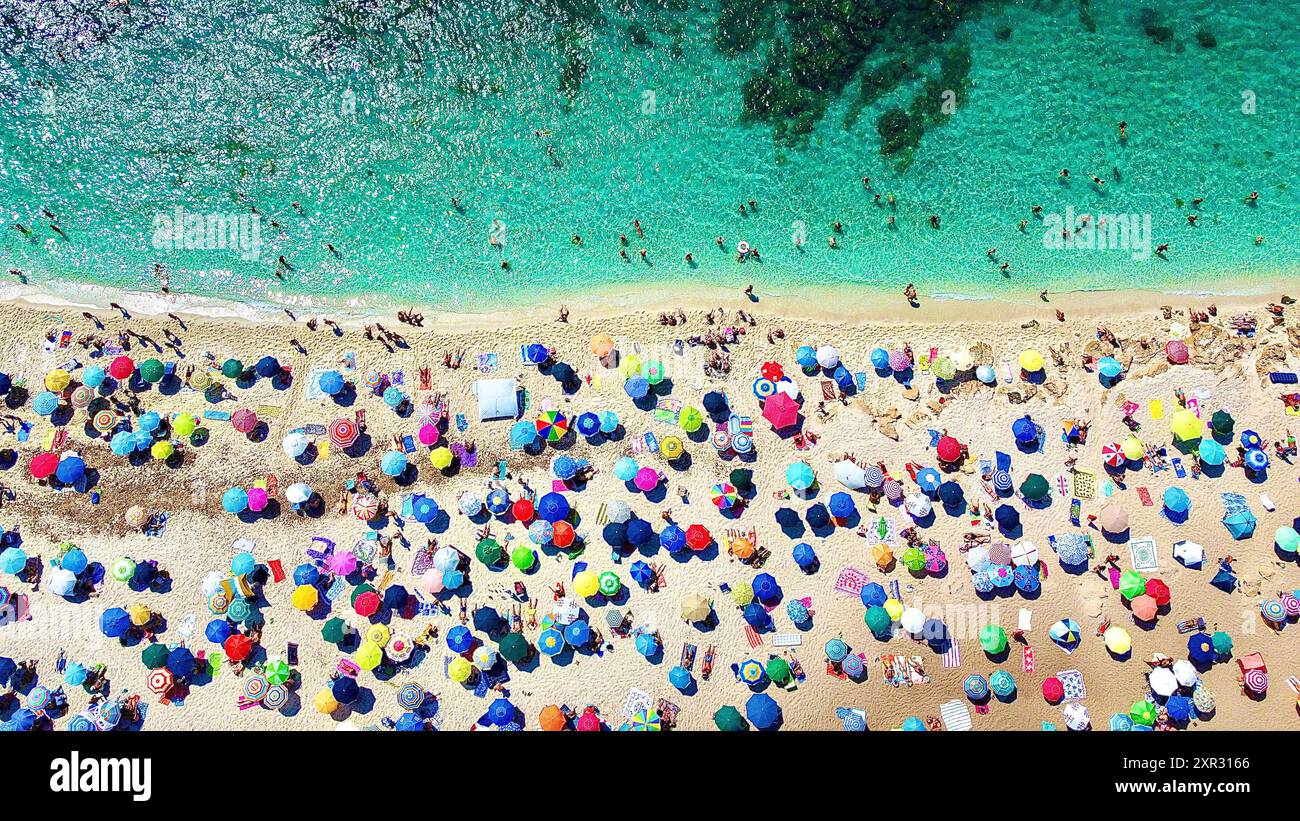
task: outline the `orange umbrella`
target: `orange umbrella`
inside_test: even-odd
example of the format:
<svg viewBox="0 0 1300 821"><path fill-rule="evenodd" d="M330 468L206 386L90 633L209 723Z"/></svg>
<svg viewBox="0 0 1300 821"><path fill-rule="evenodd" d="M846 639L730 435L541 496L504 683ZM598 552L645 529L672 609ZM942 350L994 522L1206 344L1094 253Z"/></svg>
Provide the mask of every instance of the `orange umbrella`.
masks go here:
<svg viewBox="0 0 1300 821"><path fill-rule="evenodd" d="M612 339L608 334L601 333L593 337L591 341L591 352L598 357L603 358L613 351L614 343Z"/></svg>
<svg viewBox="0 0 1300 821"><path fill-rule="evenodd" d="M543 731L563 731L566 727L568 721L557 705L549 705L542 710L540 717L540 725Z"/></svg>
<svg viewBox="0 0 1300 821"><path fill-rule="evenodd" d="M1136 618L1142 621L1150 621L1155 618L1158 606L1156 600L1150 595L1143 594L1134 598L1131 602L1131 608L1133 613Z"/></svg>

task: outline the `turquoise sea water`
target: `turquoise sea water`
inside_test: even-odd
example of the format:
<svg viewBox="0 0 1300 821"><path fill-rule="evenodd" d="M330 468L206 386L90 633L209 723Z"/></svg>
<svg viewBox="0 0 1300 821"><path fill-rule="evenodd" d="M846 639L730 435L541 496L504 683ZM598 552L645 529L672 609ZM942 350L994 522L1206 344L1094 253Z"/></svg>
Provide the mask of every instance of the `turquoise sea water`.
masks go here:
<svg viewBox="0 0 1300 821"><path fill-rule="evenodd" d="M1291 3L1238 0L1215 2L831 2L827 0L554 0L451 3L428 0L131 1L129 15L98 0L0 0L0 209L33 236L5 227L0 256L40 286L71 280L154 290L154 263L164 264L174 291L259 300L325 295L347 300L410 301L464 309L635 285L756 282L761 291L791 293L811 284L917 285L924 293L994 294L1016 289L1137 287L1229 291L1294 271L1300 255L1296 168L1300 168L1300 32ZM1153 244L1170 243L1168 258L1135 259L1129 250L1048 249L1031 205L1050 213L1150 215ZM249 218L260 211L258 254L158 242L158 224L181 211L215 225ZM881 116L892 108L912 114L889 139L916 143L882 154ZM762 251L762 261L737 262L735 244L743 239ZM826 243L836 219L845 226L834 250ZM294 266L280 282L274 274L281 254ZM628 234L630 262L618 257L620 232ZM67 238L52 232L48 208Z"/></svg>

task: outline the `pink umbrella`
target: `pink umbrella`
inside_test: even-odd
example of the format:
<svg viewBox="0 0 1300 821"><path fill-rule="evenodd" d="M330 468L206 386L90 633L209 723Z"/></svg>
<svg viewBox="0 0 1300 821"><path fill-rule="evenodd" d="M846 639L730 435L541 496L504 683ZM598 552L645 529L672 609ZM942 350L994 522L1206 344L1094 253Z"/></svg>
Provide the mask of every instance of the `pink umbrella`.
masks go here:
<svg viewBox="0 0 1300 821"><path fill-rule="evenodd" d="M946 568L948 561L945 553L939 546L931 545L924 548L925 562L925 569L931 573L940 573Z"/></svg>
<svg viewBox="0 0 1300 821"><path fill-rule="evenodd" d="M634 479L634 483L637 488L644 492L648 492L654 489L658 484L660 480L659 473L655 469L648 467L643 467L637 473Z"/></svg>
<svg viewBox="0 0 1300 821"><path fill-rule="evenodd" d="M260 512L265 509L269 501L269 496L265 488L255 487L249 490L247 494L248 498L248 508L255 512Z"/></svg>
<svg viewBox="0 0 1300 821"><path fill-rule="evenodd" d="M343 576L349 575L356 569L358 561L356 556L352 553L348 551L343 551L334 553L327 558L325 564L327 569L332 573L336 575Z"/></svg>
<svg viewBox="0 0 1300 821"><path fill-rule="evenodd" d="M241 408L233 413L230 420L232 425L238 432L246 434L250 432L257 426L258 420L257 414L247 408Z"/></svg>
<svg viewBox="0 0 1300 821"><path fill-rule="evenodd" d="M1166 354L1169 361L1173 364L1184 364L1188 361L1189 355L1189 351L1185 343L1179 340L1172 340L1165 346Z"/></svg>
<svg viewBox="0 0 1300 821"><path fill-rule="evenodd" d="M439 441L440 433L436 426L432 424L423 424L418 431L418 438L421 444L426 446L430 446Z"/></svg>
<svg viewBox="0 0 1300 821"><path fill-rule="evenodd" d="M1138 619L1142 621L1150 621L1155 618L1158 607L1155 599L1151 596L1144 594L1134 598L1130 604L1133 615Z"/></svg>
<svg viewBox="0 0 1300 821"><path fill-rule="evenodd" d="M443 579L444 575L444 571L440 570L435 567L431 567L424 572L417 582L417 588L422 592L434 595L441 592L444 588Z"/></svg>
<svg viewBox="0 0 1300 821"><path fill-rule="evenodd" d="M775 429L779 430L793 425L798 421L799 409L798 403L786 393L779 392L766 400L762 412L763 417L772 424Z"/></svg>
<svg viewBox="0 0 1300 821"><path fill-rule="evenodd" d="M888 360L891 370L896 371L905 371L911 366L912 362L911 358L908 354L901 350L897 350L890 353Z"/></svg>

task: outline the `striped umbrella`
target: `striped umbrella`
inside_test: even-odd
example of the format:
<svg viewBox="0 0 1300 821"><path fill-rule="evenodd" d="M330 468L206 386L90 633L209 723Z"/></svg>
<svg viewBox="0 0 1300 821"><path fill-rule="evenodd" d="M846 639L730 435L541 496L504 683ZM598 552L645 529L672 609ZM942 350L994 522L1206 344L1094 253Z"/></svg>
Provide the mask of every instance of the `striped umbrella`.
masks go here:
<svg viewBox="0 0 1300 821"><path fill-rule="evenodd" d="M70 402L73 407L77 409L83 409L89 406L94 397L94 391L85 385L80 385L73 390L70 398Z"/></svg>
<svg viewBox="0 0 1300 821"><path fill-rule="evenodd" d="M1300 616L1300 599L1297 599L1292 593L1286 592L1281 595L1280 600L1284 608L1286 616L1291 617Z"/></svg>
<svg viewBox="0 0 1300 821"><path fill-rule="evenodd" d="M883 489L885 497L892 503L897 503L903 499L903 489L901 484L896 480L891 478L885 480L883 484Z"/></svg>
<svg viewBox="0 0 1300 821"><path fill-rule="evenodd" d="M154 694L162 696L169 692L174 684L174 678L172 673L167 668L163 667L151 671L147 678L147 688Z"/></svg>
<svg viewBox="0 0 1300 821"><path fill-rule="evenodd" d="M867 724L865 718L859 713L849 709L843 708L837 709L837 715L841 720L844 731L855 732L862 732L867 730Z"/></svg>
<svg viewBox="0 0 1300 821"><path fill-rule="evenodd" d="M265 677L256 674L252 674L245 679L244 686L244 694L245 698L251 701L260 701L265 697L269 684Z"/></svg>
<svg viewBox="0 0 1300 821"><path fill-rule="evenodd" d="M766 674L764 667L760 662L752 659L748 659L741 664L738 671L738 674L742 682L748 685L755 685L762 681Z"/></svg>
<svg viewBox="0 0 1300 821"><path fill-rule="evenodd" d="M848 654L841 662L841 670L848 676L853 679L857 679L861 677L865 671L865 665L861 656L857 654Z"/></svg>
<svg viewBox="0 0 1300 821"><path fill-rule="evenodd" d="M732 443L732 436L725 428L719 427L713 431L710 437L711 444L720 452L724 452L730 448Z"/></svg>
<svg viewBox="0 0 1300 821"><path fill-rule="evenodd" d="M238 623L243 623L251 616L252 612L251 606L244 599L235 599L228 604L225 614L229 619Z"/></svg>
<svg viewBox="0 0 1300 821"><path fill-rule="evenodd" d="M106 433L111 431L118 425L118 416L113 410L104 409L96 412L93 416L91 422L94 429L101 433Z"/></svg>
<svg viewBox="0 0 1300 821"><path fill-rule="evenodd" d="M753 384L753 393L758 399L763 400L773 395L776 391L776 386L774 382L763 378L758 378Z"/></svg>
<svg viewBox="0 0 1300 821"><path fill-rule="evenodd" d="M739 497L736 488L728 483L718 483L713 486L711 492L711 497L713 502L719 509L724 511L730 509L739 501Z"/></svg>
<svg viewBox="0 0 1300 821"><path fill-rule="evenodd" d="M346 449L355 443L359 434L357 426L351 419L339 418L329 424L327 431L330 442L337 447Z"/></svg>
<svg viewBox="0 0 1300 821"><path fill-rule="evenodd" d="M369 521L375 518L379 509L379 499L372 494L361 494L356 497L353 506L353 512L356 517L363 521Z"/></svg>
<svg viewBox="0 0 1300 821"><path fill-rule="evenodd" d="M1262 694L1268 689L1268 679L1265 671L1259 668L1255 668L1245 672L1243 682L1246 688L1253 692Z"/></svg>
<svg viewBox="0 0 1300 821"><path fill-rule="evenodd" d="M1284 621L1286 617L1286 610L1281 601L1271 599L1261 602L1260 607L1261 614L1266 621L1274 624L1278 624Z"/></svg>
<svg viewBox="0 0 1300 821"><path fill-rule="evenodd" d="M264 674L268 682L273 685L278 685L283 684L288 681L291 675L291 669L287 663L281 659L278 659L267 662L264 669Z"/></svg>
<svg viewBox="0 0 1300 821"><path fill-rule="evenodd" d="M274 710L279 710L287 704L289 699L289 691L287 687L282 684L275 684L268 687L261 701L262 706Z"/></svg>
<svg viewBox="0 0 1300 821"><path fill-rule="evenodd" d="M660 717L657 711L653 710L640 711L633 716L630 722L630 729L633 731L648 732L658 732L662 730Z"/></svg>
<svg viewBox="0 0 1300 821"><path fill-rule="evenodd" d="M878 467L872 466L866 466L863 470L865 486L869 488L879 488L884 484L885 480L884 475Z"/></svg>
<svg viewBox="0 0 1300 821"><path fill-rule="evenodd" d="M397 701L399 705L406 710L413 711L419 708L425 700L426 694L423 688L418 685L412 683L408 683L401 688L397 695Z"/></svg>
<svg viewBox="0 0 1300 821"><path fill-rule="evenodd" d="M93 732L99 729L93 721L93 717L86 713L82 712L77 714L72 717L66 727L66 731L77 732Z"/></svg>
<svg viewBox="0 0 1300 821"><path fill-rule="evenodd" d="M931 573L940 573L947 567L948 561L946 555L942 549L936 545L929 545L923 549L925 560L925 569Z"/></svg>
<svg viewBox="0 0 1300 821"><path fill-rule="evenodd" d="M739 454L744 454L752 451L752 440L750 436L746 434L736 434L732 440L732 448Z"/></svg>
<svg viewBox="0 0 1300 821"><path fill-rule="evenodd" d="M364 373L361 381L364 386L372 390L376 390L385 383L385 375L377 371L372 370Z"/></svg>
<svg viewBox="0 0 1300 821"><path fill-rule="evenodd" d="M1123 452L1121 444L1117 442L1112 442L1103 445L1101 450L1104 462L1107 466L1115 468L1121 467L1125 464L1126 458Z"/></svg>
<svg viewBox="0 0 1300 821"><path fill-rule="evenodd" d="M976 674L971 674L964 681L963 688L967 696L973 701L979 701L988 697L990 691L988 683L983 676Z"/></svg>
<svg viewBox="0 0 1300 821"><path fill-rule="evenodd" d="M26 698L25 703L26 708L34 712L39 712L49 707L52 699L51 693L47 687L37 685L30 690Z"/></svg>
<svg viewBox="0 0 1300 821"><path fill-rule="evenodd" d="M567 432L569 424L566 416L558 411L550 410L542 412L535 423L537 432L540 437L549 442L555 442L561 440Z"/></svg>
<svg viewBox="0 0 1300 821"><path fill-rule="evenodd" d="M1013 482L1009 472L1002 470L995 470L992 476L992 482L995 489L1000 493L1004 493L1010 491L1013 486Z"/></svg>

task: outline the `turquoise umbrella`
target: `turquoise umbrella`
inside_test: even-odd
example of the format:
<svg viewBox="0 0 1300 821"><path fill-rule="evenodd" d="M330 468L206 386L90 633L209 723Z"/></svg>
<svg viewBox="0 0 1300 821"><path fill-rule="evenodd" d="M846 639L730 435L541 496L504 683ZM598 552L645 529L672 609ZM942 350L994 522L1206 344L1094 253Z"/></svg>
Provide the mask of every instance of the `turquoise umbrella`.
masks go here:
<svg viewBox="0 0 1300 821"><path fill-rule="evenodd" d="M800 491L805 490L812 486L815 477L812 468L805 462L800 461L790 464L786 470L786 477L787 481L792 488Z"/></svg>

